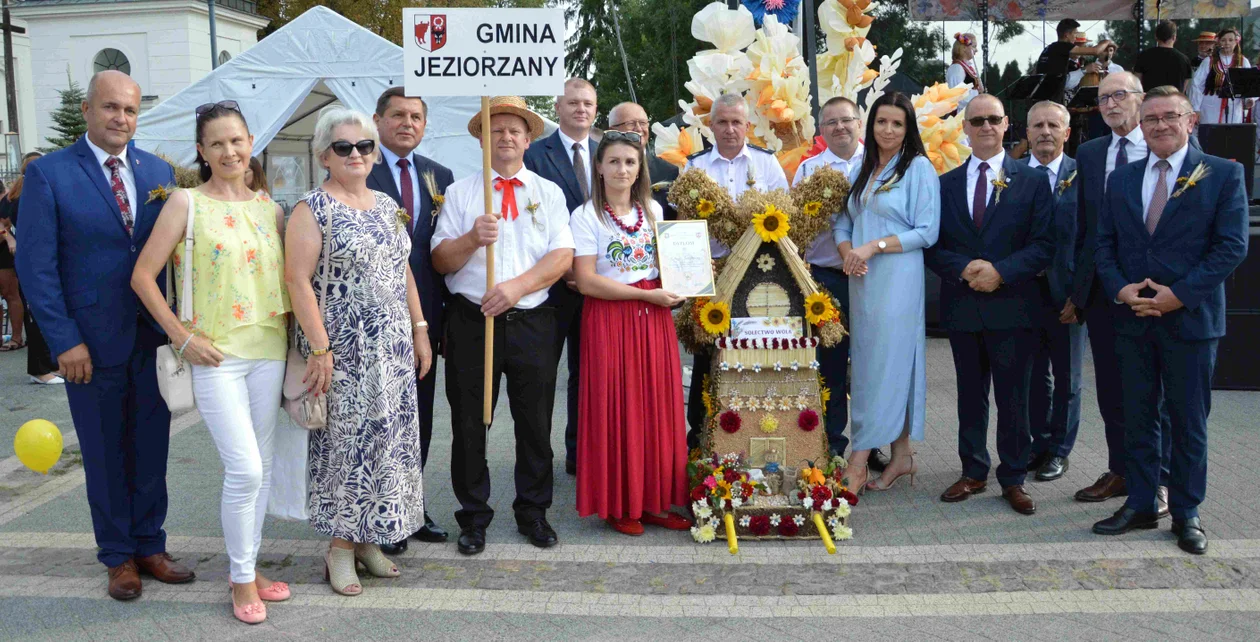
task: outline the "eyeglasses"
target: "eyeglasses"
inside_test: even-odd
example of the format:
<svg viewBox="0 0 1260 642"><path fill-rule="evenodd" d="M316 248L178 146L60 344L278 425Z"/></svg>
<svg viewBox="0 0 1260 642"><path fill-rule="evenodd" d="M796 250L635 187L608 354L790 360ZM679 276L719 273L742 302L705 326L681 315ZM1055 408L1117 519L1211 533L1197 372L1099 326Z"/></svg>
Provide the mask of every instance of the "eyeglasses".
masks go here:
<svg viewBox="0 0 1260 642"><path fill-rule="evenodd" d="M837 126L838 125L845 125L845 126L858 121L861 119L854 117L842 117L844 118L831 119L822 123L822 127L828 128Z"/></svg>
<svg viewBox="0 0 1260 642"><path fill-rule="evenodd" d="M610 128L614 128L627 126L636 129L648 129L650 123L646 120L632 120L630 121L624 121L614 125L610 125Z"/></svg>
<svg viewBox="0 0 1260 642"><path fill-rule="evenodd" d="M1110 94L1099 95L1097 99L1097 104L1101 106L1106 104L1109 101L1115 101L1117 104L1121 102L1130 94L1137 95L1141 95L1143 92L1135 92L1124 90L1120 90Z"/></svg>
<svg viewBox="0 0 1260 642"><path fill-rule="evenodd" d="M1005 116L990 115L992 116L982 116L972 117L966 120L973 127L978 128L983 127L986 123L995 127L1001 124L1005 120Z"/></svg>
<svg viewBox="0 0 1260 642"><path fill-rule="evenodd" d="M636 145L640 144L642 139L638 133L634 132L624 132L613 130L605 131L603 138L610 141L626 141Z"/></svg>
<svg viewBox="0 0 1260 642"><path fill-rule="evenodd" d="M375 141L368 139L363 139L354 144L344 140L339 140L331 143L330 148L337 156L344 157L349 157L353 149L357 150L361 156L366 156L372 154L376 145Z"/></svg>
<svg viewBox="0 0 1260 642"><path fill-rule="evenodd" d="M1141 125L1148 127L1155 127L1162 123L1168 125L1172 125L1176 123L1183 117L1194 112L1174 112L1160 116L1156 115L1146 116L1141 118Z"/></svg>
<svg viewBox="0 0 1260 642"><path fill-rule="evenodd" d="M207 114L218 109L225 109L241 113L238 102L231 100L218 101L220 102L202 104L195 109L195 114L198 119Z"/></svg>

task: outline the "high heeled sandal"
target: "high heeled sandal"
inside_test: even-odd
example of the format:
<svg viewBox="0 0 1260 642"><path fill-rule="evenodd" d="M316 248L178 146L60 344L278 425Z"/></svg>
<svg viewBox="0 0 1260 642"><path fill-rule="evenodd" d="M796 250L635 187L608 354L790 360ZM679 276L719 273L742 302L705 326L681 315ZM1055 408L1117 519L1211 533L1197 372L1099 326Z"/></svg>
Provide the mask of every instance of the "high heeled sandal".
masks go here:
<svg viewBox="0 0 1260 642"><path fill-rule="evenodd" d="M290 599L291 595L291 591L289 587L285 582L273 581L269 587L257 589L259 597L265 602L280 602Z"/></svg>
<svg viewBox="0 0 1260 642"><path fill-rule="evenodd" d="M266 620L267 616L266 606L261 601L242 605L238 605L235 599L234 587L233 583L229 581L229 592L231 596L234 616L241 622L252 625L261 623Z"/></svg>
<svg viewBox="0 0 1260 642"><path fill-rule="evenodd" d="M862 484L857 486L856 487L849 482L849 470L846 469L843 481L844 485L857 495L861 496L864 492L869 482L869 466L864 464L862 468L864 480Z"/></svg>
<svg viewBox="0 0 1260 642"><path fill-rule="evenodd" d="M910 470L900 473L884 486L879 485L879 479L869 481L866 486L869 490L881 492L889 490L904 476L909 475L910 481L910 486L914 487L914 479L917 472L917 466L914 460L914 454L910 454L911 464ZM892 465L890 460L889 466Z"/></svg>
<svg viewBox="0 0 1260 642"><path fill-rule="evenodd" d="M391 578L400 576L399 568L384 555L376 544L354 544L354 559L363 565L368 572L375 577L382 578Z"/></svg>
<svg viewBox="0 0 1260 642"><path fill-rule="evenodd" d="M362 586L356 573L355 552L351 549L330 547L325 558L325 579L336 593L346 596L356 596L362 593Z"/></svg>

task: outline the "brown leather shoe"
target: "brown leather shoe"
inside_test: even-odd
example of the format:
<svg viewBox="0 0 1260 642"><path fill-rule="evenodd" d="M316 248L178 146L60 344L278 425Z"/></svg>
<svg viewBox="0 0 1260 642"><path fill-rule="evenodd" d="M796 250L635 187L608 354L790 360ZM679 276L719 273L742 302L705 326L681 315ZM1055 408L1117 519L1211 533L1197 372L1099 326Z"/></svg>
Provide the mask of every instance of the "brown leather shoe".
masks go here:
<svg viewBox="0 0 1260 642"><path fill-rule="evenodd" d="M1115 497L1128 496L1127 488L1124 478L1111 472L1106 472L1098 478L1094 484L1079 491L1075 495L1076 501L1089 502L1101 502Z"/></svg>
<svg viewBox="0 0 1260 642"><path fill-rule="evenodd" d="M122 564L108 569L108 595L114 599L121 601L131 600L140 597L142 590L142 586L135 561L128 560Z"/></svg>
<svg viewBox="0 0 1260 642"><path fill-rule="evenodd" d="M1157 490L1157 498L1158 510L1157 517L1161 519L1169 516L1170 512L1168 504L1168 488L1165 486L1159 486Z"/></svg>
<svg viewBox="0 0 1260 642"><path fill-rule="evenodd" d="M962 476L959 480L949 487L940 497L941 501L949 503L958 502L965 500L974 494L979 494L985 491L987 484L985 481L977 480Z"/></svg>
<svg viewBox="0 0 1260 642"><path fill-rule="evenodd" d="M1026 491L1023 485L1015 485L1003 489L1003 497L1011 506L1015 511L1025 515L1033 515L1036 511L1036 505L1032 498Z"/></svg>
<svg viewBox="0 0 1260 642"><path fill-rule="evenodd" d="M134 560L141 571L152 576L160 582L171 584L185 583L195 579L195 573L183 565L178 563L167 553L163 552L145 557L138 557Z"/></svg>

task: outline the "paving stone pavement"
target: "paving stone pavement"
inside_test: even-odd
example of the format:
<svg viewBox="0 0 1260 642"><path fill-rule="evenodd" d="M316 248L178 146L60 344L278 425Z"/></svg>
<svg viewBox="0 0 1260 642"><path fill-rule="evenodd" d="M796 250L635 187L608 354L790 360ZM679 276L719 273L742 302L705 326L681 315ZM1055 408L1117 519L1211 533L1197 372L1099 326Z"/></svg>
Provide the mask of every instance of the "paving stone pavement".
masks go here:
<svg viewBox="0 0 1260 642"><path fill-rule="evenodd" d="M1032 518L1014 514L994 492L948 506L936 496L958 476L954 371L947 342L929 339L927 440L916 445L920 470L915 486L864 496L852 515L856 536L831 557L815 542L744 542L734 557L721 544L695 545L687 535L653 529L636 539L615 534L599 521L575 516L573 479L557 464L555 504L549 515L562 544L546 551L531 547L515 532L510 515L513 438L506 426L506 404L491 435L492 504L507 512L491 525L487 553L470 559L458 555L453 545L419 544L397 559L404 576L394 580L364 578L365 594L354 599L334 595L322 580L323 541L304 523L268 520L259 570L294 585L293 601L270 607L268 623L248 629L230 617L218 506L221 467L210 437L195 412L175 419L171 443L169 549L198 572L198 582L174 587L148 581L142 599L122 605L105 597L105 574L97 561L69 411L61 388L26 385L24 354L0 354L0 639L181 640L279 638L330 639L675 639L681 636L908 637L919 639L1180 639L1260 640L1260 503L1250 479L1260 451L1260 393L1216 391L1209 431L1209 491L1201 512L1213 545L1207 557L1183 555L1166 527L1113 539L1091 535L1088 526L1120 505L1075 503L1070 496L1104 471L1106 455L1087 356L1081 434L1067 474L1058 482L1028 485L1040 508ZM68 435L63 461L46 477L24 470L12 455L12 437L21 423L36 416L51 419ZM450 529L455 503L449 484L449 408L439 390L434 443L426 478L427 510ZM560 386L552 437L558 464L563 451L564 389Z"/></svg>

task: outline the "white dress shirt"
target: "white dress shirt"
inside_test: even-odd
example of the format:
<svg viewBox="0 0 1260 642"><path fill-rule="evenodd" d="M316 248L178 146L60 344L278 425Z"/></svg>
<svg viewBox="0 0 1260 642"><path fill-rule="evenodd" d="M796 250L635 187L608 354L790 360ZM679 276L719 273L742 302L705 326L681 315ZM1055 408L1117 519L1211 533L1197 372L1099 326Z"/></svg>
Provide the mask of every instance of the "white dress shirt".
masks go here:
<svg viewBox="0 0 1260 642"><path fill-rule="evenodd" d="M587 185L588 189L592 189L593 183L593 160L590 155L589 136L584 138L580 141L576 141L568 136L561 130L557 129L560 139L565 148L566 155L572 163L573 153L573 144L580 142L579 152L585 165Z"/></svg>
<svg viewBox="0 0 1260 642"><path fill-rule="evenodd" d="M534 267L546 254L557 249L575 247L569 224L570 216L563 193L557 185L523 167L514 177L524 184L514 190L520 216L513 221L499 220L499 238L495 245L495 284L501 283L517 277ZM484 214L483 180L481 171L451 184L446 191L444 207L431 240L431 248L436 249L442 242L459 238L472 229L476 218ZM486 248L479 247L463 267L445 276L445 282L452 293L461 295L480 306L486 290ZM548 296L547 287L523 296L514 307L521 309L535 308L545 302ZM491 189L493 212L501 212L503 191ZM532 215L527 208L531 203L540 205ZM492 181L500 175L492 172Z"/></svg>
<svg viewBox="0 0 1260 642"><path fill-rule="evenodd" d="M717 183L726 189L734 201L738 201L739 196L749 189L756 189L763 192L781 188L785 190L789 188L785 174L774 154L757 149L752 149L746 143L732 160L722 157L715 146L706 153L689 159L685 169L700 168ZM729 254L729 249L711 239L711 252L713 258L720 258Z"/></svg>
<svg viewBox="0 0 1260 642"><path fill-rule="evenodd" d="M1124 137L1129 141L1126 147L1126 156L1130 163L1139 161L1148 155L1148 149L1142 133L1140 127L1136 127ZM1104 188L1107 180L1115 168L1116 155L1119 149L1120 137L1112 131L1111 141L1107 149Z"/></svg>
<svg viewBox="0 0 1260 642"><path fill-rule="evenodd" d="M1155 166L1160 159L1152 153L1148 157L1142 185L1142 215L1145 222L1158 181L1159 171ZM1169 201L1173 192L1177 189L1176 180L1182 168L1189 147L1188 143L1165 159L1170 163L1165 179Z"/></svg>
<svg viewBox="0 0 1260 642"><path fill-rule="evenodd" d="M973 154L968 161L967 176L967 192L965 196L969 212L974 220L974 195L980 171L979 166L981 162L987 162L988 166L984 180L988 183L985 188L986 203L993 200L994 187L990 183L997 178L997 171L1002 168L1006 155L1004 150L999 152L991 158L985 161L979 159Z"/></svg>
<svg viewBox="0 0 1260 642"><path fill-rule="evenodd" d="M421 206L421 189L423 189L418 172L414 164L414 153L408 155L408 170L410 179L412 183L412 194L413 198L412 211L415 215L419 215ZM400 157L381 144L382 160L388 166L400 199L402 194L401 171L397 164Z"/></svg>
<svg viewBox="0 0 1260 642"><path fill-rule="evenodd" d="M1064 156L1061 152L1057 157L1045 166L1048 170L1047 174L1052 192L1052 194L1057 186L1059 173ZM1042 165L1035 155L1030 155L1028 164L1031 168L1035 169L1042 166Z"/></svg>
<svg viewBox="0 0 1260 642"><path fill-rule="evenodd" d="M117 157L121 162L118 167L119 174L127 194L133 221L135 221L138 209L137 196L137 191L134 174L128 158L128 150L125 146L123 150ZM112 177L112 171L104 165L111 155L94 144L85 133L84 139L97 160L98 166L102 171L107 185L111 185Z"/></svg>
<svg viewBox="0 0 1260 642"><path fill-rule="evenodd" d="M820 167L829 167L842 173L851 180L863 161L864 153L864 146L859 144L849 160L842 159L828 148L818 155L805 160L799 166L792 184L799 184ZM830 234L823 233L818 236L806 252L805 258L808 263L821 267L837 269L843 267L843 261ZM832 224L837 213L831 213Z"/></svg>

